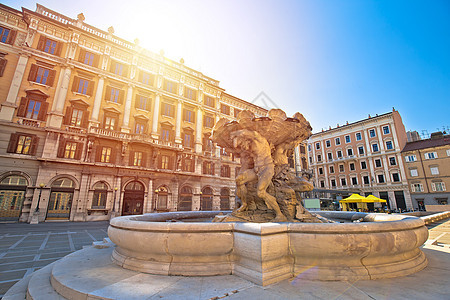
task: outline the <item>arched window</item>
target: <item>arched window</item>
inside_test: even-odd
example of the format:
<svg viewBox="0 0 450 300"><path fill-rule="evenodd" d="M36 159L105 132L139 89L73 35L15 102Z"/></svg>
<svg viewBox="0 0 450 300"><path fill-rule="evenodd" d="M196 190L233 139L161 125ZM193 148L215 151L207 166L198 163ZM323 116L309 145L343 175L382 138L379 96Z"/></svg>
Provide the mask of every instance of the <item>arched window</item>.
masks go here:
<svg viewBox="0 0 450 300"><path fill-rule="evenodd" d="M204 189L203 187L201 198L201 209L199 210L206 211L210 211L212 210L213 194L213 190L209 187L205 187Z"/></svg>
<svg viewBox="0 0 450 300"><path fill-rule="evenodd" d="M191 211L192 209L192 188L188 186L183 186L180 190L179 200L178 205L178 211Z"/></svg>
<svg viewBox="0 0 450 300"><path fill-rule="evenodd" d="M230 190L227 188L222 188L220 192L220 209L223 210L229 210L230 208L230 200L229 202L230 194Z"/></svg>
<svg viewBox="0 0 450 300"><path fill-rule="evenodd" d="M103 209L106 207L106 203L108 186L103 182L99 182L94 185L94 192L92 204L92 208L95 209Z"/></svg>
<svg viewBox="0 0 450 300"><path fill-rule="evenodd" d="M133 181L129 183L128 183L125 188L126 191L143 191L144 189L143 185L139 182L137 181Z"/></svg>
<svg viewBox="0 0 450 300"><path fill-rule="evenodd" d="M74 182L71 180L67 178L62 178L53 182L51 186L54 188L73 188L74 186Z"/></svg>
<svg viewBox="0 0 450 300"><path fill-rule="evenodd" d="M162 186L157 189L157 203L156 208L158 211L162 211L167 210L168 196L168 191L167 187L163 186Z"/></svg>

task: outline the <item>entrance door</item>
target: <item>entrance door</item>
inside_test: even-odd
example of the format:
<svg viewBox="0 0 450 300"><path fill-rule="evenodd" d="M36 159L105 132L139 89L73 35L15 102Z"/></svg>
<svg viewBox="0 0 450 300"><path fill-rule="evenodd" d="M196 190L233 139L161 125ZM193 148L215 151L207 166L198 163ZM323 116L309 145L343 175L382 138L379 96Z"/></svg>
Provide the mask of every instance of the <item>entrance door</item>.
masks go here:
<svg viewBox="0 0 450 300"><path fill-rule="evenodd" d="M406 209L406 205L403 191L395 191L394 194L395 194L395 198L397 206L397 209L401 209L403 211L407 210Z"/></svg>
<svg viewBox="0 0 450 300"><path fill-rule="evenodd" d="M70 216L70 211L72 203L73 192L65 192L57 191L53 192L52 190L50 197L48 208L47 217L46 219L53 219L68 220Z"/></svg>
<svg viewBox="0 0 450 300"><path fill-rule="evenodd" d="M123 204L122 209L122 215L132 215L143 214L144 196L144 186L140 182L135 181L128 183L125 188Z"/></svg>
<svg viewBox="0 0 450 300"><path fill-rule="evenodd" d="M18 221L21 213L22 207L24 200L25 192L27 184L27 180L21 176L12 175L5 178L0 182L0 221Z"/></svg>
<svg viewBox="0 0 450 300"><path fill-rule="evenodd" d="M202 190L201 203L201 211L212 211L213 199L213 192L211 188L207 187Z"/></svg>
<svg viewBox="0 0 450 300"><path fill-rule="evenodd" d="M48 206L46 220L69 220L74 190L74 182L67 178L62 178L53 182L51 189L50 197Z"/></svg>

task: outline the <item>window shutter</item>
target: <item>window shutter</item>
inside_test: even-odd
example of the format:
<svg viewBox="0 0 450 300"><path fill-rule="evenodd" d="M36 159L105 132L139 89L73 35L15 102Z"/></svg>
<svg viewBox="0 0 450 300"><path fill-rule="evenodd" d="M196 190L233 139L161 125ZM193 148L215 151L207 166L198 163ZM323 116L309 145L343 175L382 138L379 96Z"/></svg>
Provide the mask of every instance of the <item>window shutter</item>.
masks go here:
<svg viewBox="0 0 450 300"><path fill-rule="evenodd" d="M139 71L138 80L139 82L143 83L143 75L144 71Z"/></svg>
<svg viewBox="0 0 450 300"><path fill-rule="evenodd" d="M38 42L37 49L41 51L43 51L45 47L45 45L46 37L42 35L41 35Z"/></svg>
<svg viewBox="0 0 450 300"><path fill-rule="evenodd" d="M145 152L143 152L142 155L142 160L141 165L142 167L146 167L147 165L147 156Z"/></svg>
<svg viewBox="0 0 450 300"><path fill-rule="evenodd" d="M157 160L157 168L160 169L162 168L162 155L158 155Z"/></svg>
<svg viewBox="0 0 450 300"><path fill-rule="evenodd" d="M83 146L85 144L81 143L77 143L75 154L75 159L79 160L81 158Z"/></svg>
<svg viewBox="0 0 450 300"><path fill-rule="evenodd" d="M64 116L63 123L63 124L67 125L71 125L71 121L73 109L73 107L69 106L66 108L66 112Z"/></svg>
<svg viewBox="0 0 450 300"><path fill-rule="evenodd" d="M58 148L57 155L58 158L63 158L64 156L65 149L66 139L62 137L60 137Z"/></svg>
<svg viewBox="0 0 450 300"><path fill-rule="evenodd" d="M434 158L438 158L437 152L433 152L434 156Z"/></svg>
<svg viewBox="0 0 450 300"><path fill-rule="evenodd" d="M116 160L116 149L113 147L111 147L110 163L115 164Z"/></svg>
<svg viewBox="0 0 450 300"><path fill-rule="evenodd" d="M95 86L94 81L90 80L88 84L87 95L92 96L93 94L94 84Z"/></svg>
<svg viewBox="0 0 450 300"><path fill-rule="evenodd" d="M49 104L48 102L42 102L41 107L39 111L38 120L45 121L46 121L47 113L48 108Z"/></svg>
<svg viewBox="0 0 450 300"><path fill-rule="evenodd" d="M28 78L28 81L36 81L38 66L36 64L32 64L30 70Z"/></svg>
<svg viewBox="0 0 450 300"><path fill-rule="evenodd" d="M13 44L15 40L16 35L16 31L10 30L10 32L6 41L7 44L13 45Z"/></svg>
<svg viewBox="0 0 450 300"><path fill-rule="evenodd" d="M86 128L88 127L89 113L89 111L85 110L83 112L81 123L81 127Z"/></svg>
<svg viewBox="0 0 450 300"><path fill-rule="evenodd" d="M2 77L5 69L6 68L7 60L3 58L0 58L0 77Z"/></svg>
<svg viewBox="0 0 450 300"><path fill-rule="evenodd" d="M173 105L170 105L170 116L173 117L174 117L175 110Z"/></svg>
<svg viewBox="0 0 450 300"><path fill-rule="evenodd" d="M97 146L96 151L95 161L98 162L102 161L101 160L102 147L101 146Z"/></svg>
<svg viewBox="0 0 450 300"><path fill-rule="evenodd" d="M211 173L209 174L214 175L215 173L215 164L213 163L211 163Z"/></svg>
<svg viewBox="0 0 450 300"><path fill-rule="evenodd" d="M443 192L444 191L446 191L445 183L443 182L441 184Z"/></svg>
<svg viewBox="0 0 450 300"><path fill-rule="evenodd" d="M39 138L37 136L33 136L32 138L30 150L30 155L36 155L37 151L37 147L39 142Z"/></svg>
<svg viewBox="0 0 450 300"><path fill-rule="evenodd" d="M78 84L79 84L79 80L80 78L76 76L75 76L73 81L72 90L73 92L77 92Z"/></svg>
<svg viewBox="0 0 450 300"><path fill-rule="evenodd" d="M99 63L99 58L101 57L97 54L94 54L93 65L93 67L98 67Z"/></svg>
<svg viewBox="0 0 450 300"><path fill-rule="evenodd" d="M16 133L12 133L10 137L10 139L7 150L8 153L15 153L17 148L17 144L19 136L20 135Z"/></svg>
<svg viewBox="0 0 450 300"><path fill-rule="evenodd" d="M124 92L123 90L119 90L119 97L118 101L121 105L123 102L124 96Z"/></svg>
<svg viewBox="0 0 450 300"><path fill-rule="evenodd" d="M140 96L141 95L137 94L135 96L135 108L139 108Z"/></svg>
<svg viewBox="0 0 450 300"><path fill-rule="evenodd" d="M174 158L173 156L169 156L169 161L168 168L169 170L173 170L174 168Z"/></svg>
<svg viewBox="0 0 450 300"><path fill-rule="evenodd" d="M135 151L129 151L129 166L133 166L134 164L134 159Z"/></svg>
<svg viewBox="0 0 450 300"><path fill-rule="evenodd" d="M49 75L47 81L47 85L49 86L53 86L54 81L56 73L56 70L49 70Z"/></svg>
<svg viewBox="0 0 450 300"><path fill-rule="evenodd" d="M107 86L106 90L105 99L105 100L110 101L111 97L111 86Z"/></svg>
<svg viewBox="0 0 450 300"><path fill-rule="evenodd" d="M128 66L127 65L123 65L123 69L122 76L127 77L128 75Z"/></svg>
<svg viewBox="0 0 450 300"><path fill-rule="evenodd" d="M57 43L55 51L55 55L57 56L61 56L62 46L63 48L63 43L59 42L55 42Z"/></svg>
<svg viewBox="0 0 450 300"><path fill-rule="evenodd" d="M149 111L150 111L152 100L151 98L148 98L146 104L146 110Z"/></svg>
<svg viewBox="0 0 450 300"><path fill-rule="evenodd" d="M82 48L80 48L78 59L79 62L84 63L85 58L86 50Z"/></svg>
<svg viewBox="0 0 450 300"><path fill-rule="evenodd" d="M19 108L18 106L17 116L20 117L24 117L26 116L26 112L28 103L28 99L26 97L22 97L20 103Z"/></svg>
<svg viewBox="0 0 450 300"><path fill-rule="evenodd" d="M411 191L414 192L415 192L415 189L414 184L411 184Z"/></svg>
<svg viewBox="0 0 450 300"><path fill-rule="evenodd" d="M435 183L431 183L432 189L432 191L436 191L436 188Z"/></svg>

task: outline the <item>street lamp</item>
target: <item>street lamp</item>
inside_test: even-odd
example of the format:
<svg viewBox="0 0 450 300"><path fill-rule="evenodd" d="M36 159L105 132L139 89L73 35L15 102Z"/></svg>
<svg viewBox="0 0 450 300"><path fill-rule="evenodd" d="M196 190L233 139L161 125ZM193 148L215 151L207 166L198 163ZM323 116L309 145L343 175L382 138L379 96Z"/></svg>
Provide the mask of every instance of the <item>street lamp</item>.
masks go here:
<svg viewBox="0 0 450 300"><path fill-rule="evenodd" d="M116 186L114 189L114 198L112 212L115 213L115 204L117 197L117 192L118 188Z"/></svg>
<svg viewBox="0 0 450 300"><path fill-rule="evenodd" d="M42 189L45 185L46 184L42 183L39 185L40 189L37 205L35 211L35 212L39 212L40 201L41 199Z"/></svg>

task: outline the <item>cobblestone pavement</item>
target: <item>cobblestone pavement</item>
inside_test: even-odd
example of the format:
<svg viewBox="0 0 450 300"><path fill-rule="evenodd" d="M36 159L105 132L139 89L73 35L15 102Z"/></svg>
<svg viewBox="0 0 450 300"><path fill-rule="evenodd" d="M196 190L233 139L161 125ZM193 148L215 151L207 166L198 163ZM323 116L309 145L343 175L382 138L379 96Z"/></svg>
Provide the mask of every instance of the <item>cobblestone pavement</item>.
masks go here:
<svg viewBox="0 0 450 300"><path fill-rule="evenodd" d="M434 223L427 226L429 230L429 240L433 240L437 239L438 245L450 245L450 219L446 219Z"/></svg>
<svg viewBox="0 0 450 300"><path fill-rule="evenodd" d="M103 221L99 222L46 222L33 225L25 223L6 223L0 224L0 299L9 288L22 278L43 267L87 245L91 245L95 241L100 241L107 236L108 221Z"/></svg>

